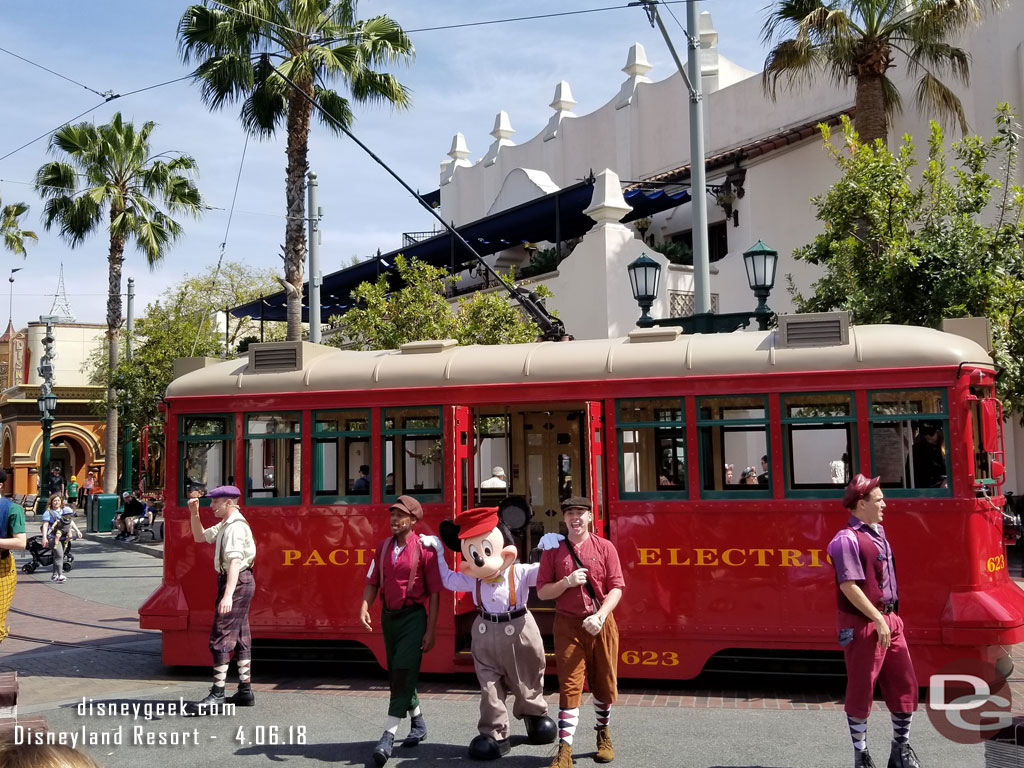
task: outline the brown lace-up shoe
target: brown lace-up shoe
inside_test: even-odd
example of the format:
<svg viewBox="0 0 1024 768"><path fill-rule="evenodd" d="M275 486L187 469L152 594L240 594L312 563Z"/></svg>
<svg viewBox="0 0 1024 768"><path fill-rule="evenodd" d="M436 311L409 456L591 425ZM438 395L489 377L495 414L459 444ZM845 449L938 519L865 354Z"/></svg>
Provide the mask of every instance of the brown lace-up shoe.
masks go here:
<svg viewBox="0 0 1024 768"><path fill-rule="evenodd" d="M571 745L560 741L558 745L558 751L549 768L573 768L573 762L572 749Z"/></svg>
<svg viewBox="0 0 1024 768"><path fill-rule="evenodd" d="M614 761L614 751L608 726L596 728L597 750L595 757L595 762L602 763L608 763Z"/></svg>

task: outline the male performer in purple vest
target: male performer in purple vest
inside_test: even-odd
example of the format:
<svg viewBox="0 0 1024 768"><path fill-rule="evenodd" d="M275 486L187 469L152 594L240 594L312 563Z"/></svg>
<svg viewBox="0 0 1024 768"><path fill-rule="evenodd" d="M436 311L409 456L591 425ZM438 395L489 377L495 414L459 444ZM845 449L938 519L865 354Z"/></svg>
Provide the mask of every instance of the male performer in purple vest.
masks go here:
<svg viewBox="0 0 1024 768"><path fill-rule="evenodd" d="M838 612L839 644L843 646L848 678L845 707L854 749L854 768L876 768L867 749L867 719L871 708L875 683L879 683L892 719L893 735L888 768L922 768L909 742L909 732L913 714L918 704L918 684L904 634L904 624L897 614L898 594L892 551L881 524L885 507L879 477L869 479L858 473L846 489L842 504L852 512L845 528L838 532L827 548L836 571Z"/></svg>

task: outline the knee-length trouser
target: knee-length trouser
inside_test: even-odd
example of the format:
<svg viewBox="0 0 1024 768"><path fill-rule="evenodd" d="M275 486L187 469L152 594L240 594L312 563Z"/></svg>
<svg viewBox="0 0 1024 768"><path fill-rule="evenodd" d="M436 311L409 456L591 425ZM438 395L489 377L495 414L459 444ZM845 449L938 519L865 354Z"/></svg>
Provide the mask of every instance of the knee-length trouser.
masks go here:
<svg viewBox="0 0 1024 768"><path fill-rule="evenodd" d="M427 617L424 605L416 605L395 611L382 610L381 622L386 652L386 660L390 683L390 699L388 715L403 719L408 712L416 708L419 704L416 688L422 659L422 642L427 628Z"/></svg>
<svg viewBox="0 0 1024 768"><path fill-rule="evenodd" d="M609 614L601 631L597 636L590 635L583 627L583 617L575 617L556 613L554 625L554 636L556 664L559 679L560 707L564 709L578 707L582 698L584 680L588 678L594 698L606 704L613 704L617 699L618 630L613 615Z"/></svg>
<svg viewBox="0 0 1024 768"><path fill-rule="evenodd" d="M224 595L227 578L226 574L219 574L218 579L218 591L214 611L214 618L210 636L210 646L214 667L228 664L234 652L236 660L251 660L251 636L248 618L250 605L255 589L254 577L251 570L244 570L239 573L238 578L232 597L232 610L226 614L219 614L217 607Z"/></svg>
<svg viewBox="0 0 1024 768"><path fill-rule="evenodd" d="M516 718L546 715L548 710L543 691L543 676L546 663L541 635L533 615L528 612L523 616L504 623L492 623L478 616L472 628L472 653L476 672L481 689L479 733L500 741L509 737L509 718L505 700L510 692L514 697L513 714Z"/></svg>
<svg viewBox="0 0 1024 768"><path fill-rule="evenodd" d="M853 640L843 649L848 677L845 704L845 712L852 717L867 718L871 709L875 684L879 684L888 709L892 712L910 713L916 710L918 703L918 686L916 676L905 637L903 622L896 613L883 615L890 629L891 639L889 648L883 650L878 644L878 638L874 622L865 617L843 616L841 622L854 629Z"/></svg>

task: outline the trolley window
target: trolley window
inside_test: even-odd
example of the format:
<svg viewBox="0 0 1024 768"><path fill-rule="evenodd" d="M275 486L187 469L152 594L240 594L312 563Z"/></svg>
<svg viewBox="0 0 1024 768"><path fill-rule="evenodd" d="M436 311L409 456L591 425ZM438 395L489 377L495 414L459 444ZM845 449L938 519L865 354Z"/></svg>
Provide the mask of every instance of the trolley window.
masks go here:
<svg viewBox="0 0 1024 768"><path fill-rule="evenodd" d="M992 388L984 386L971 386L969 399L974 475L974 484L982 486L993 486L1002 481L1002 472L994 473L993 462L1002 458L1001 448L1003 444L1001 410L998 405Z"/></svg>
<svg viewBox="0 0 1024 768"><path fill-rule="evenodd" d="M856 417L854 395L848 392L834 393L812 393L783 395L781 414L787 496L840 496L855 471L852 457L856 457Z"/></svg>
<svg viewBox="0 0 1024 768"><path fill-rule="evenodd" d="M246 446L246 502L252 504L299 504L301 492L301 417L299 413L282 413L246 414L245 442Z"/></svg>
<svg viewBox="0 0 1024 768"><path fill-rule="evenodd" d="M422 407L418 408L387 408L382 411L382 427L385 485L393 490L384 494L389 501L405 493L416 496L420 501L440 501L443 494L443 470L445 463L441 414L441 407Z"/></svg>
<svg viewBox="0 0 1024 768"><path fill-rule="evenodd" d="M940 389L908 390L875 391L869 393L871 433L872 472L881 477L883 487L891 490L891 495L950 496L949 479L948 411L945 391Z"/></svg>
<svg viewBox="0 0 1024 768"><path fill-rule="evenodd" d="M179 504L185 505L189 490L196 489L204 491L220 485L233 484L234 434L234 416L182 416L179 420L179 479L178 496ZM209 504L209 500L204 498L200 503L205 506Z"/></svg>
<svg viewBox="0 0 1024 768"><path fill-rule="evenodd" d="M475 453L475 476L476 490L475 497L478 503L487 506L495 504L512 491L512 475L509 419L508 415L482 415L477 414L474 418L476 448ZM499 468L501 473L495 472Z"/></svg>
<svg viewBox="0 0 1024 768"><path fill-rule="evenodd" d="M705 397L698 399L698 431L700 438L701 483L702 496L707 498L770 497L769 435L767 397L763 395Z"/></svg>
<svg viewBox="0 0 1024 768"><path fill-rule="evenodd" d="M315 503L366 503L370 501L371 483L381 475L372 471L373 465L371 450L370 409L347 410L319 411L313 413L314 485L313 495Z"/></svg>
<svg viewBox="0 0 1024 768"><path fill-rule="evenodd" d="M638 399L618 400L616 419L620 486L622 496L686 498L686 435L682 400L678 398Z"/></svg>

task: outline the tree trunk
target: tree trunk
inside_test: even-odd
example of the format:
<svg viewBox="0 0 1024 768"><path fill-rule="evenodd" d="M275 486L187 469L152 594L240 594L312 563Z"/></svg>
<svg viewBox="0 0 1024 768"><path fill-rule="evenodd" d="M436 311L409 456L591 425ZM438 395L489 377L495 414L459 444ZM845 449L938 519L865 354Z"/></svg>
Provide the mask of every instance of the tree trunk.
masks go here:
<svg viewBox="0 0 1024 768"><path fill-rule="evenodd" d="M108 374L105 449L105 460L103 480L103 492L115 494L118 475L118 432L119 422L112 376L117 365L119 356L119 333L122 311L121 288L124 242L124 238L111 235L108 262L109 266L108 283L107 322L108 348ZM112 222L118 214L112 207L110 214Z"/></svg>
<svg viewBox="0 0 1024 768"><path fill-rule="evenodd" d="M286 197L287 218L286 223L284 263L285 280L295 289L295 293L287 297L287 341L300 341L303 335L302 318L303 292L303 279L307 248L306 244L305 177L308 170L308 142L312 105L299 94L293 93L289 98L287 125L288 138L287 144ZM312 79L299 79L296 84L305 92L312 93Z"/></svg>
<svg viewBox="0 0 1024 768"><path fill-rule="evenodd" d="M884 41L874 40L864 44L858 52L853 67L853 74L856 84L854 125L862 142L873 143L875 139L880 139L887 145L887 124L888 116L886 112L884 82L885 73L892 67L891 49Z"/></svg>

